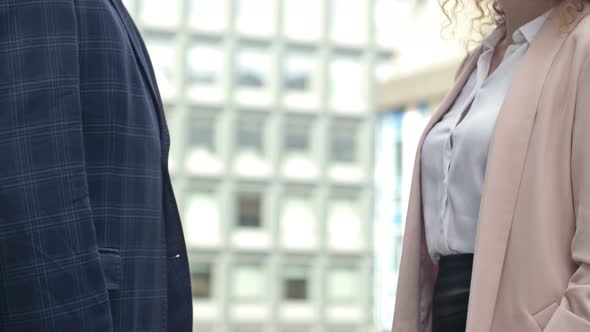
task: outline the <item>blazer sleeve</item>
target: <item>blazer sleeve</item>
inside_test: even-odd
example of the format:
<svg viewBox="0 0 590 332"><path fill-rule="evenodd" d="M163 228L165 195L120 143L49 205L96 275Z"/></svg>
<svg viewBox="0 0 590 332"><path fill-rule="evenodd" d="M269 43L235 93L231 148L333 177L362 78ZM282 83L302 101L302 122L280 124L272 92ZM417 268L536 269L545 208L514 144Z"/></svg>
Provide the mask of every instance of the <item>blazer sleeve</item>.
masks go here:
<svg viewBox="0 0 590 332"><path fill-rule="evenodd" d="M578 266L577 270L571 278L568 287L563 295L558 308L545 328L545 332L585 332L590 331L590 62L586 61L578 81L572 142L572 158L571 162L573 194L576 220L576 231L571 246L572 259Z"/></svg>
<svg viewBox="0 0 590 332"><path fill-rule="evenodd" d="M11 0L0 3L0 331L24 331L55 332L60 331L113 332L108 295L100 261L88 192L82 131L78 53L78 33L74 0L48 0L42 1Z"/></svg>

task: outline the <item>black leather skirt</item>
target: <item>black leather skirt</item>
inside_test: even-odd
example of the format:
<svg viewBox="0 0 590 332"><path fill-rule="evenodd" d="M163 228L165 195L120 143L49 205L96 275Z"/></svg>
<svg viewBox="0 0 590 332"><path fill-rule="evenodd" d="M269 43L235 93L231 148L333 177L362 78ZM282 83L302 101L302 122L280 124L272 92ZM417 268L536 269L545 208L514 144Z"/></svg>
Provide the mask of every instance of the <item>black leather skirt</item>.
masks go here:
<svg viewBox="0 0 590 332"><path fill-rule="evenodd" d="M471 280L473 261L473 254L459 254L461 255L441 256L439 263L439 270L437 279L434 289L432 311L433 328L432 332L465 332Z"/></svg>

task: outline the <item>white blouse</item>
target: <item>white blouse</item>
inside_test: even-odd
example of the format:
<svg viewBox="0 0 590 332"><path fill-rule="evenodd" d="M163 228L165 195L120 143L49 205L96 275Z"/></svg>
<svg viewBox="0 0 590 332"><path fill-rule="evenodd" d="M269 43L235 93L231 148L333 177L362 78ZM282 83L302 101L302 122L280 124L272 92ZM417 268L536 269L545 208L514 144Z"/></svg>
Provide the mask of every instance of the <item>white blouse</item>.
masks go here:
<svg viewBox="0 0 590 332"><path fill-rule="evenodd" d="M495 47L505 35L505 29L498 29L483 41L483 51L478 60L477 65L451 108L427 135L421 151L421 170L422 200L426 237L429 253L436 263L441 255L464 253L474 253L476 234L489 147L496 120L515 74L527 50L549 14L547 13L519 28L513 35L513 44L509 46L499 67L489 76L489 70ZM465 111L464 119L459 120Z"/></svg>

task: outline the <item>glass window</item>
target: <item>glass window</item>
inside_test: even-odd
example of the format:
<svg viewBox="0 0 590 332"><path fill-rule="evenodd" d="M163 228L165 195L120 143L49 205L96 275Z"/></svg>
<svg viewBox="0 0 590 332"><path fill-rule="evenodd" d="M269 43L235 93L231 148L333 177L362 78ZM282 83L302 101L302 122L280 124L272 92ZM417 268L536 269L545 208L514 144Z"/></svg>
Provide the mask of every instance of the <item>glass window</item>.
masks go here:
<svg viewBox="0 0 590 332"><path fill-rule="evenodd" d="M291 52L286 58L284 73L283 88L288 91L303 92L310 91L312 87L312 82L314 71L314 59L309 53L303 52Z"/></svg>
<svg viewBox="0 0 590 332"><path fill-rule="evenodd" d="M328 271L327 293L328 297L331 302L346 303L356 303L359 298L360 285L361 283L359 272L355 267L333 267Z"/></svg>
<svg viewBox="0 0 590 332"><path fill-rule="evenodd" d="M219 136L224 133L220 129L219 114L219 110L214 108L198 108L187 111L187 117L183 124L185 129L186 147L184 151L183 161L186 171L192 174L199 175L206 174L210 175L219 174L223 171L224 167L222 160L223 153L222 138Z"/></svg>
<svg viewBox="0 0 590 332"><path fill-rule="evenodd" d="M300 107L309 108L316 107L318 103L318 95L319 85L317 73L318 73L316 54L312 51L298 50L290 50L284 59L283 70L282 84L285 97L285 103L292 108L296 108Z"/></svg>
<svg viewBox="0 0 590 332"><path fill-rule="evenodd" d="M193 46L188 50L187 59L188 93L191 98L197 100L218 102L222 100L224 93L223 83L224 55L222 50L218 45L212 44L202 44Z"/></svg>
<svg viewBox="0 0 590 332"><path fill-rule="evenodd" d="M139 16L142 23L149 26L170 27L177 26L179 22L179 7L180 1L145 0L141 0L139 3Z"/></svg>
<svg viewBox="0 0 590 332"><path fill-rule="evenodd" d="M268 287L264 267L260 264L240 264L236 266L233 275L233 293L235 298L242 300L261 300L266 292L268 291Z"/></svg>
<svg viewBox="0 0 590 332"><path fill-rule="evenodd" d="M224 0L191 0L190 7L189 21L191 26L199 30L208 31L221 31L225 29L227 25L227 2ZM166 2L161 0L155 0L159 1Z"/></svg>
<svg viewBox="0 0 590 332"><path fill-rule="evenodd" d="M239 87L243 87L259 89L266 87L269 83L271 60L269 54L266 50L254 47L247 47L240 50L238 54L237 75L236 82Z"/></svg>
<svg viewBox="0 0 590 332"><path fill-rule="evenodd" d="M287 153L294 154L309 154L311 147L311 129L313 124L311 119L303 118L288 118L284 129L285 137L284 147Z"/></svg>
<svg viewBox="0 0 590 332"><path fill-rule="evenodd" d="M194 149L194 148L207 151L212 154L216 152L215 135L215 114L201 113L192 114L190 125L190 129L188 133L189 137L189 146Z"/></svg>
<svg viewBox="0 0 590 332"><path fill-rule="evenodd" d="M259 155L264 153L264 145L263 141L264 137L264 120L262 117L254 116L245 116L240 118L238 124L237 143L241 150L248 152L252 152Z"/></svg>
<svg viewBox="0 0 590 332"><path fill-rule="evenodd" d="M366 106L366 83L364 67L361 56L337 56L331 61L329 70L330 84L330 90L329 99L331 107L341 110L359 111Z"/></svg>
<svg viewBox="0 0 590 332"><path fill-rule="evenodd" d="M221 240L221 234L220 213L218 199L216 192L212 190L203 189L199 189L191 192L187 197L188 205L183 223L186 240L188 245L217 245Z"/></svg>
<svg viewBox="0 0 590 332"><path fill-rule="evenodd" d="M292 248L308 248L315 245L318 237L318 232L312 197L311 193L303 189L301 190L294 190L289 192L284 196L281 208L281 216L280 222L282 242L285 246Z"/></svg>
<svg viewBox="0 0 590 332"><path fill-rule="evenodd" d="M145 40L148 51L153 64L156 77L161 95L165 99L175 98L177 92L177 74L175 69L175 65L177 58L177 51L173 40L168 38L147 36Z"/></svg>
<svg viewBox="0 0 590 332"><path fill-rule="evenodd" d="M238 218L237 223L239 227L256 228L262 227L262 197L261 193L251 192L242 192L238 194Z"/></svg>
<svg viewBox="0 0 590 332"><path fill-rule="evenodd" d="M317 177L320 171L317 162L318 153L314 138L317 136L315 123L316 119L314 117L303 115L288 115L285 119L281 131L282 138L281 147L281 158L282 172L287 178L310 179Z"/></svg>
<svg viewBox="0 0 590 332"><path fill-rule="evenodd" d="M212 297L212 267L210 263L201 263L191 262L190 271L191 269L191 280L192 292L193 298L198 299L208 299Z"/></svg>
<svg viewBox="0 0 590 332"><path fill-rule="evenodd" d="M357 44L364 43L366 40L368 28L367 19L367 5L368 1L364 0L331 0L331 37L336 43L351 44Z"/></svg>
<svg viewBox="0 0 590 332"><path fill-rule="evenodd" d="M358 132L357 123L350 121L336 120L333 125L331 133L331 161L338 163L354 163L358 162Z"/></svg>
<svg viewBox="0 0 590 332"><path fill-rule="evenodd" d="M275 0L237 0L237 30L244 34L268 36L274 34L274 26Z"/></svg>
<svg viewBox="0 0 590 332"><path fill-rule="evenodd" d="M321 36L322 30L321 26L322 10L321 5L323 1L313 0L285 0L283 7L283 21L285 33L290 38L301 40L318 40Z"/></svg>
<svg viewBox="0 0 590 332"><path fill-rule="evenodd" d="M284 280L283 295L286 300L302 301L308 299L308 268L304 266L287 266L284 270Z"/></svg>
<svg viewBox="0 0 590 332"><path fill-rule="evenodd" d="M272 66L271 53L269 49L263 47L251 46L242 47L237 53L236 58L237 61L234 81L237 88L236 99L242 104L262 106L268 105L273 101L273 97L271 93L271 70Z"/></svg>

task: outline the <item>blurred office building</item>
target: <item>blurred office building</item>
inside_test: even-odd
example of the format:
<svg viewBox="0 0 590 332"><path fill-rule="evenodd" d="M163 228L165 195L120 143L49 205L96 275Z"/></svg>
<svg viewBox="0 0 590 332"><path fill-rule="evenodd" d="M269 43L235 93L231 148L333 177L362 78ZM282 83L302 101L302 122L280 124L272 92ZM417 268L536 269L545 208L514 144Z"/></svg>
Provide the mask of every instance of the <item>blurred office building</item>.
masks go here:
<svg viewBox="0 0 590 332"><path fill-rule="evenodd" d="M373 223L374 219L374 153L377 80L391 76L392 47L397 41L391 14L408 5L403 0L125 0L125 4L142 32L152 59L165 107L172 140L170 167L183 219L186 240L189 247L194 304L195 332L367 332L376 329Z"/></svg>

